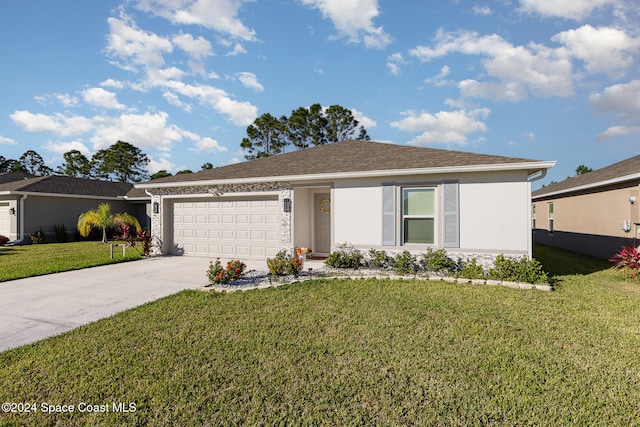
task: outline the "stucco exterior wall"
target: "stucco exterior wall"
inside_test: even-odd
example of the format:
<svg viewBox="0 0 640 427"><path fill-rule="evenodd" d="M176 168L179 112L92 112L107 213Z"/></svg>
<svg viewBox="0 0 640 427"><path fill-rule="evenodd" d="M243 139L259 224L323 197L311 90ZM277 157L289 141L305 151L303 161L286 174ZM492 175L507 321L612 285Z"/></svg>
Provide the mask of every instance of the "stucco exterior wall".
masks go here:
<svg viewBox="0 0 640 427"><path fill-rule="evenodd" d="M113 213L128 212L132 214L136 213L131 204L123 201L113 200L90 199L63 197L50 197L29 195L24 202L25 235L28 240L28 234L35 234L42 226L42 230L49 236L50 241L54 241L54 226L65 225L72 238L73 238L77 230L77 221L80 214L88 210L97 208L99 204L107 202L111 204L111 209Z"/></svg>
<svg viewBox="0 0 640 427"><path fill-rule="evenodd" d="M451 249L456 252L483 253L500 253L531 256L530 215L530 184L524 171L508 171L508 172L474 173L451 175L428 175L408 177L394 177L390 179L345 180L336 182L333 193L334 201L334 244L350 243L358 248L373 247L388 250L424 250L427 245L401 245L400 220L396 217L398 242L396 246L382 246L382 183L394 183L398 188L416 186L433 186L436 190L436 241L433 247L442 247L442 182L457 180L459 185L460 248ZM401 209L400 192L398 190L396 208L398 216Z"/></svg>
<svg viewBox="0 0 640 427"><path fill-rule="evenodd" d="M633 245L633 238L637 228L632 224L640 222L640 206L639 187L637 182L632 182L627 184L602 188L588 192L537 199L531 203L535 208L536 214L535 229L533 235L535 241L545 244L555 246L598 257L607 258L611 256L623 245ZM549 232L549 203L553 203L554 215L553 233ZM622 221L629 221L631 228L629 232L625 232L622 228ZM633 204L629 201L632 196L637 200Z"/></svg>

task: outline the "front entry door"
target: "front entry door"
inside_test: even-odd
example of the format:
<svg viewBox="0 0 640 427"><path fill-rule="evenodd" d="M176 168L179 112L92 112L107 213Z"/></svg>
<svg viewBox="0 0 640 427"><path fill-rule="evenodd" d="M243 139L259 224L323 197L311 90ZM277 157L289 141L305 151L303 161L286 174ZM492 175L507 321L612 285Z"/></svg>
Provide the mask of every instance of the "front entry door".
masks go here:
<svg viewBox="0 0 640 427"><path fill-rule="evenodd" d="M313 252L323 254L328 254L331 249L331 225L330 221L331 215L331 208L330 193L316 193L314 196L314 243Z"/></svg>

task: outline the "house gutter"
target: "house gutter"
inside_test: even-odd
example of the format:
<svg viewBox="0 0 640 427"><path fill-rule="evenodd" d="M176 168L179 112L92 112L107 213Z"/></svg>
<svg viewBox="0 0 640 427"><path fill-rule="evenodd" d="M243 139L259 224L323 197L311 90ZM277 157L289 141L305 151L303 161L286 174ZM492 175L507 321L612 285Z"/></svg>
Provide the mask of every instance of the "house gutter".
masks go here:
<svg viewBox="0 0 640 427"><path fill-rule="evenodd" d="M511 171L516 170L535 170L534 174L555 166L556 161L538 162L476 165L438 167L432 168L402 169L344 172L301 175L262 176L231 179L213 179L193 181L171 181L164 183L154 183L134 184L135 188L144 189L214 185L238 184L249 183L272 182L287 182L352 178L359 178L382 177L404 175L414 175L479 172Z"/></svg>
<svg viewBox="0 0 640 427"><path fill-rule="evenodd" d="M598 187L610 185L617 184L638 179L640 179L640 174L633 174L624 176L596 182L587 184L580 185L573 187L561 190L553 191L547 193L539 194L533 197L536 199L559 195L583 190L587 190Z"/></svg>

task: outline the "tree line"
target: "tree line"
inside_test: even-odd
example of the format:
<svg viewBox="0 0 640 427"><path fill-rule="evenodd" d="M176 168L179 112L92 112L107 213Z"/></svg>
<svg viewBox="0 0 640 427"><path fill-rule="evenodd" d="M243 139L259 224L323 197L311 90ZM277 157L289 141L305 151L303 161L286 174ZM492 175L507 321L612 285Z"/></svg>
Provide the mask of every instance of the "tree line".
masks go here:
<svg viewBox="0 0 640 427"><path fill-rule="evenodd" d="M300 107L292 112L289 117L283 115L279 118L274 117L270 113L266 113L257 118L246 130L247 136L241 141L241 148L246 150L245 159L254 159L283 153L288 146L294 149L301 149L349 139L370 140L367 130L355 119L351 111L339 105L333 105L325 109L321 105L316 103L308 107Z"/></svg>
<svg viewBox="0 0 640 427"><path fill-rule="evenodd" d="M0 155L0 173L11 172L21 172L39 176L51 175L55 174L80 178L88 178L106 180L113 180L121 182L138 182L150 178L146 168L149 162L149 157L138 148L127 142L118 141L106 149L99 150L89 159L78 150L72 150L63 154L63 163L55 170L46 165L42 157L35 150L28 150L18 159L8 159Z"/></svg>
<svg viewBox="0 0 640 427"><path fill-rule="evenodd" d="M254 159L283 153L287 147L302 149L348 139L370 140L367 130L354 118L352 111L338 105L333 105L325 109L319 104L314 104L309 107L300 107L292 112L290 116L282 116L278 119L267 113L257 118L246 129L247 137L243 138L240 146L247 152L245 159ZM125 141L118 141L109 147L98 151L89 159L78 150L72 150L63 154L63 162L55 170L47 166L41 156L35 150L28 150L18 159L8 159L0 155L0 173L13 172L22 172L38 176L57 175L124 182L140 182L144 180L172 176L168 171L162 170L150 175L147 170L150 159L140 149ZM213 169L212 163L207 162L202 165L201 170ZM177 172L176 174L193 173L188 169Z"/></svg>

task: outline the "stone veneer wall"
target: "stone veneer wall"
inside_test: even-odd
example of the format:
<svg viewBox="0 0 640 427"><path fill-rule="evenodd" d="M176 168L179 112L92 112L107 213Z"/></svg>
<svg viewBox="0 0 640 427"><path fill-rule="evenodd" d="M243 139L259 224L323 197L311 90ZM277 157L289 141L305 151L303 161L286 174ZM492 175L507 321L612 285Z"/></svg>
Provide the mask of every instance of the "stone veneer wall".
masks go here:
<svg viewBox="0 0 640 427"><path fill-rule="evenodd" d="M289 183L285 182L270 182L266 183L250 183L230 185L200 185L176 187L156 188L148 190L151 195L152 210L151 217L152 247L151 252L155 255L159 255L163 254L163 244L164 240L163 231L164 226L162 221L164 214L163 198L167 196L186 195L191 195L195 197L209 196L219 197L231 193L251 193L272 192L276 191L280 192L279 197L280 202L286 198L292 199L293 194ZM291 243L292 212L285 212L282 207L281 214L281 244ZM158 213L153 213L153 207L154 203L158 203L159 209Z"/></svg>
<svg viewBox="0 0 640 427"><path fill-rule="evenodd" d="M476 259L477 263L485 269L485 271L489 271L493 266L495 260L499 253L484 253L462 252L456 252L445 249L448 257L460 265L463 261ZM414 251L416 250L409 251L418 261L422 261L422 255L427 253L426 247L424 251ZM504 256L509 258L520 259L527 255L519 254L502 253ZM402 250L385 250L387 255L393 257L404 251ZM368 250L358 249L366 259L368 257ZM337 248L333 248L332 251L339 249ZM382 249L377 248L377 250L384 250Z"/></svg>

